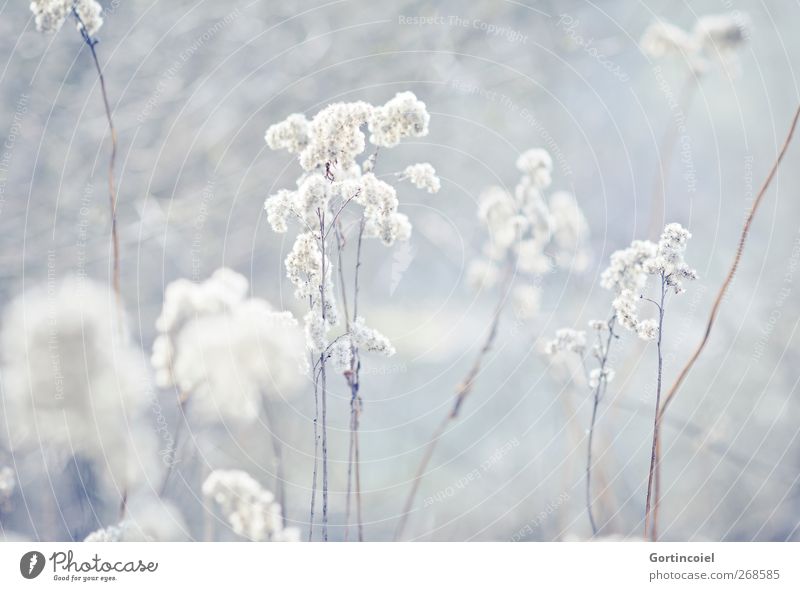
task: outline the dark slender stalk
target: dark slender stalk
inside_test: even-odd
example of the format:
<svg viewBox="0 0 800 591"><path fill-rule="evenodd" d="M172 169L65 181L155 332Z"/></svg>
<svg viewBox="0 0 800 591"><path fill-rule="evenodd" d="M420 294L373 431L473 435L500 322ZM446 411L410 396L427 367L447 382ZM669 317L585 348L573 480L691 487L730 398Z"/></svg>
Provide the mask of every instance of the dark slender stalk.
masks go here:
<svg viewBox="0 0 800 591"><path fill-rule="evenodd" d="M648 535L648 528L650 520L650 514L654 476L657 464L657 451L659 428L659 414L662 384L663 366L662 341L663 333L664 307L667 285L666 278L662 270L661 277L661 286L660 303L658 307L659 313L659 317L657 343L658 365L657 374L657 385L654 418L653 434L646 500L644 532L646 538ZM656 524L653 522L651 530L651 536L654 542L656 538Z"/></svg>
<svg viewBox="0 0 800 591"><path fill-rule="evenodd" d="M120 270L120 251L117 227L117 196L114 171L117 151L117 137L103 71L96 50L97 40L90 35L75 6L72 6L72 14L78 24L78 29L84 42L89 49L98 76L111 143L111 149L108 168L108 185L112 235L113 259L113 269L112 284L116 299L118 329L120 336L124 336L124 310L121 293ZM124 517L127 509L128 485L124 483L122 489L119 510L119 516L120 522Z"/></svg>
<svg viewBox="0 0 800 591"><path fill-rule="evenodd" d="M327 375L326 368L327 360L324 351L319 356L322 417L322 499L323 504L322 527L323 541L328 541L328 496L329 490L328 457L327 410ZM321 313L323 325L327 322L327 316L325 286L327 269L326 260L326 244L325 217L324 212L318 211L320 230L321 272L319 285Z"/></svg>
<svg viewBox="0 0 800 591"><path fill-rule="evenodd" d="M118 146L116 129L114 124L104 76L96 50L97 40L90 35L76 9L73 6L72 13L79 25L79 31L84 42L90 50L93 62L98 76L105 113L107 120L111 142L111 150L108 168L108 178L109 204L111 217L113 252L113 278L112 283L115 294L120 316L119 321L123 320L123 309L120 280L120 251L117 227L117 197L114 171ZM122 324L120 324L119 330L122 331Z"/></svg>
<svg viewBox="0 0 800 591"><path fill-rule="evenodd" d="M773 180L793 138L800 116L800 105L795 112L783 144L778 153L775 160L754 201L748 214L741 232L736 252L728 272L718 292L711 309L704 333L698 345L680 372L667 393L657 416L659 422L663 419L664 413L704 349L709 339L718 314L726 293L738 269L744 250L751 225L767 191ZM654 502L654 522L657 522L660 497L660 462L656 464L656 492ZM660 458L660 442L657 442L656 451L657 458Z"/></svg>

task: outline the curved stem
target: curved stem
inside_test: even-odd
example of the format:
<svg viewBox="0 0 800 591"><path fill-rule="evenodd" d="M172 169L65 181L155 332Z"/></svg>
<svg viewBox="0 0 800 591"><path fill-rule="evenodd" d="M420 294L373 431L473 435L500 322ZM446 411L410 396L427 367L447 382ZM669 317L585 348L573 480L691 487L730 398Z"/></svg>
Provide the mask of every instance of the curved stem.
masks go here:
<svg viewBox="0 0 800 591"><path fill-rule="evenodd" d="M660 409L657 413L657 422L660 423L668 407L704 349L709 339L718 314L726 293L738 269L744 250L751 225L767 191L772 182L793 138L800 116L800 105L795 112L783 144L751 207L742 229L733 261L713 303L703 336L698 345L680 372L667 393ZM656 492L654 502L654 519L657 519L660 496L660 460L656 465ZM656 457L660 458L660 442L656 444Z"/></svg>
<svg viewBox="0 0 800 591"><path fill-rule="evenodd" d="M398 525L396 529L394 539L399 540L403 533L423 476L441 437L445 432L450 422L455 421L458 417L463 402L473 389L475 380L480 372L485 358L493 346L498 330L501 315L507 301L507 289L502 289L501 298L495 309L490 327L485 340L469 371L457 391L452 409L435 430L428 444L414 476L411 489L405 501ZM506 287L510 286L511 276L510 272Z"/></svg>

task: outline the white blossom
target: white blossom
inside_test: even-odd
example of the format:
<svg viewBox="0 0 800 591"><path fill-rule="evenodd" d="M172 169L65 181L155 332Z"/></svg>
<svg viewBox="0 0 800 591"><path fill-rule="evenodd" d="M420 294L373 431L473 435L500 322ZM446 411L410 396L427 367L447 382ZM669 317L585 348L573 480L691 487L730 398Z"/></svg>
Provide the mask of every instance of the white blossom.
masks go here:
<svg viewBox="0 0 800 591"><path fill-rule="evenodd" d="M696 279L697 274L685 261L683 255L691 234L678 223L670 223L665 228L657 244L647 241L634 241L629 248L612 253L610 267L604 271L601 277L601 285L616 292L612 306L622 326L635 333L644 340L654 340L658 334L658 322L654 319L640 319L638 311L639 301L642 299L648 276L654 275L663 280L665 287L672 289L676 294L683 292L683 281Z"/></svg>
<svg viewBox="0 0 800 591"><path fill-rule="evenodd" d="M594 368L589 373L589 381L588 383L589 387L593 389L598 387L602 381L609 383L615 378L615 371L608 367L603 368Z"/></svg>
<svg viewBox="0 0 800 591"><path fill-rule="evenodd" d="M309 143L309 123L304 115L295 113L288 116L284 121L271 125L267 130L265 136L265 140L269 147L274 150L284 149L293 154L298 154L304 150Z"/></svg>
<svg viewBox="0 0 800 591"><path fill-rule="evenodd" d="M516 162L516 166L524 175L528 177L533 185L539 189L544 189L550 186L552 179L552 171L553 163L550 154L544 149L537 148L530 149L520 155Z"/></svg>
<svg viewBox="0 0 800 591"><path fill-rule="evenodd" d="M659 58L670 55L679 56L687 61L691 68L700 74L707 70L713 58L717 58L726 69L730 66L739 67L734 58L734 51L748 39L749 18L743 13L735 11L727 14L708 15L698 18L691 33L669 23L661 21L650 25L641 37L640 46L645 54L652 58Z"/></svg>
<svg viewBox="0 0 800 591"><path fill-rule="evenodd" d="M623 289L612 302L612 306L615 311L617 318L622 326L634 332L638 330L639 320L637 305L638 297L630 289Z"/></svg>
<svg viewBox="0 0 800 591"><path fill-rule="evenodd" d="M103 465L105 474L113 481L103 484L135 483L142 477L142 469L152 467L145 461L154 444L152 434L145 430L145 410L150 400L143 390L148 382L145 361L122 333L127 331L119 326L119 313L111 288L84 278L69 277L61 281L30 289L7 306L3 324L2 343L3 403L7 436L14 447L46 446L65 447Z"/></svg>
<svg viewBox="0 0 800 591"><path fill-rule="evenodd" d="M549 355L553 355L560 352L571 352L581 355L585 352L586 346L586 332L567 328L563 328L556 331L554 339L545 344L545 352Z"/></svg>
<svg viewBox="0 0 800 591"><path fill-rule="evenodd" d="M94 0L33 0L30 4L30 8L35 18L36 27L39 32L50 33L57 32L63 25L66 19L70 17L74 10L80 19L77 25L79 31L84 26L88 35L94 35L103 24L101 5Z"/></svg>
<svg viewBox="0 0 800 591"><path fill-rule="evenodd" d="M612 253L610 260L610 265L601 275L601 286L619 294L626 290L637 292L643 288L648 274L647 266L649 262L657 253L657 245L649 241L634 240L629 247Z"/></svg>
<svg viewBox="0 0 800 591"><path fill-rule="evenodd" d="M280 399L294 394L302 379L305 359L302 335L294 318L287 312L275 312L264 300L248 299L228 314L203 317L189 323L181 332L177 340L173 371L179 390L189 395L191 415L204 423L225 420L251 422L258 418L261 407L261 397L266 396Z"/></svg>
<svg viewBox="0 0 800 591"><path fill-rule="evenodd" d="M348 335L344 335L332 344L329 350L330 359L333 370L337 373L343 373L350 370L353 357L353 343Z"/></svg>
<svg viewBox="0 0 800 591"><path fill-rule="evenodd" d="M678 223L671 223L666 226L658 243L656 256L649 261L647 267L650 274L663 274L666 284L672 287L676 294L683 292L683 280L693 280L697 278L697 273L685 261L683 257L688 241L692 235Z"/></svg>
<svg viewBox="0 0 800 591"><path fill-rule="evenodd" d="M364 101L349 103L335 103L326 107L314 116L308 127L308 143L299 154L299 162L305 170L325 169L326 174L330 169L337 168L348 169L355 165L355 158L365 150L365 137L360 128L366 123L373 111L373 107Z"/></svg>
<svg viewBox="0 0 800 591"><path fill-rule="evenodd" d="M517 265L519 270L524 273L531 274L544 274L550 271L552 267L552 262L550 257L546 255L544 251L546 244L542 239L536 238L520 241L517 247Z"/></svg>
<svg viewBox="0 0 800 591"><path fill-rule="evenodd" d="M294 203L296 199L296 193L285 189L281 189L275 194L266 199L264 206L267 216L267 220L273 230L277 233L285 233L288 229L287 222L291 215L296 215L293 210Z"/></svg>
<svg viewBox="0 0 800 591"><path fill-rule="evenodd" d="M437 176L434 167L428 163L418 163L406 167L402 173L401 177L410 181L416 188L424 189L429 193L436 193L441 189L441 184L440 180Z"/></svg>
<svg viewBox="0 0 800 591"><path fill-rule="evenodd" d="M603 331L608 329L608 324L606 321L593 319L588 322L589 328L596 331Z"/></svg>
<svg viewBox="0 0 800 591"><path fill-rule="evenodd" d="M359 317L351 324L350 333L350 337L354 345L361 350L380 354L388 357L395 354L395 349L387 338L378 331L367 326L363 317Z"/></svg>
<svg viewBox="0 0 800 591"><path fill-rule="evenodd" d="M748 36L749 18L743 13L737 11L729 13L701 16L695 24L693 33L696 42L704 45L710 52L730 52L746 42Z"/></svg>
<svg viewBox="0 0 800 591"><path fill-rule="evenodd" d="M158 328L160 332L154 343L151 359L161 386L175 386L184 397L191 400L190 408L193 416L202 422L212 422L220 419L250 421L258 417L262 395L281 397L293 393L301 378L305 362L301 333L289 312L277 312L264 300L245 297L248 287L247 279L228 269L220 269L208 280L199 284L180 280L168 286ZM183 311L175 308L180 304L187 306Z"/></svg>
<svg viewBox="0 0 800 591"><path fill-rule="evenodd" d="M373 108L368 124L370 134L370 142L377 146L390 147L396 146L403 139L409 137L421 137L428 134L428 127L430 118L424 102L420 101L411 91L405 91L397 94L382 106Z"/></svg>
<svg viewBox="0 0 800 591"><path fill-rule="evenodd" d="M690 34L679 27L664 21L659 21L647 27L640 40L640 46L646 55L653 58L660 58L669 54L681 55L689 57L697 51L697 46L695 40Z"/></svg>
<svg viewBox="0 0 800 591"><path fill-rule="evenodd" d="M203 495L217 506L235 533L252 541L299 541L299 531L285 531L282 522L282 509L271 492L265 489L249 474L240 470L214 470L205 480L202 487Z"/></svg>
<svg viewBox="0 0 800 591"><path fill-rule="evenodd" d="M658 334L658 322L653 318L649 318L638 322L636 325L636 331L639 337L644 340L653 340L657 338Z"/></svg>

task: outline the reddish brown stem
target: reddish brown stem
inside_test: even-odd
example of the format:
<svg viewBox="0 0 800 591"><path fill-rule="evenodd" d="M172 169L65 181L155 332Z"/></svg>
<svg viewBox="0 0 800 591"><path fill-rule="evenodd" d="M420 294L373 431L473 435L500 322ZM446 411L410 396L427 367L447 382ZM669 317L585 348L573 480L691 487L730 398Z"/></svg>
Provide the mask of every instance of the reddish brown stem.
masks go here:
<svg viewBox="0 0 800 591"><path fill-rule="evenodd" d="M684 366L667 393L657 415L658 424L662 420L667 408L673 399L707 344L725 295L738 269L750 229L758 209L762 202L768 189L772 182L793 138L800 116L800 105L795 112L784 142L750 209L741 232L735 255L729 270L718 292L711 309L704 333L697 347ZM654 528L658 518L659 486L656 486L656 491L653 516ZM657 462L656 475L656 482L660 484L659 464ZM657 456L660 456L660 443L656 442Z"/></svg>

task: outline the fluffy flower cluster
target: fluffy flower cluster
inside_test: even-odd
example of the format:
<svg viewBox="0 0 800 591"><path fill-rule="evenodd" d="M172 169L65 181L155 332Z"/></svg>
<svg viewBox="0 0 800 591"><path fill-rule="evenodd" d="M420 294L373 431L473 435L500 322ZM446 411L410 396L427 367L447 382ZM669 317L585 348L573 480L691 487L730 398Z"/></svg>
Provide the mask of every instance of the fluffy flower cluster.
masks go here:
<svg viewBox="0 0 800 591"><path fill-rule="evenodd" d="M427 111L425 103L421 101L411 92L406 91L398 94L382 106L374 108L369 120L370 142L377 146L384 147L392 147L397 145L401 139L409 137L421 137L427 135L430 117Z"/></svg>
<svg viewBox="0 0 800 591"><path fill-rule="evenodd" d="M554 265L582 272L588 265L588 224L574 196L562 191L556 192L547 199L544 193L552 183L552 160L548 152L542 149L529 149L518 157L516 164L522 175L513 194L500 187L490 187L482 193L479 200L478 215L487 228L490 237L483 248L483 256L472 261L467 272L467 280L472 287L482 289L490 287L500 278L500 267L516 263L516 270L522 274L537 275L549 272ZM529 302L524 315L530 316L538 304L538 298L529 286L520 286L512 296L516 302Z"/></svg>
<svg viewBox="0 0 800 591"><path fill-rule="evenodd" d="M702 16L698 19L691 33L669 23L663 22L654 23L645 30L640 42L640 46L645 54L653 58L659 58L669 55L681 56L688 61L691 67L700 73L707 69L711 58L716 57L726 65L732 63L734 51L748 39L749 18L743 13L736 11L732 13Z"/></svg>
<svg viewBox="0 0 800 591"><path fill-rule="evenodd" d="M615 378L615 371L608 367L603 368L594 368L589 373L589 380L588 384L590 388L594 389L598 387L602 382L609 383Z"/></svg>
<svg viewBox="0 0 800 591"><path fill-rule="evenodd" d="M304 150L309 144L309 123L304 115L295 113L290 115L283 121L269 127L265 135L265 140L269 147L274 150L284 149L293 154L298 154Z"/></svg>
<svg viewBox="0 0 800 591"><path fill-rule="evenodd" d="M103 24L101 5L94 0L33 0L29 6L34 15L37 31L48 33L57 32L63 25L66 19L75 11L78 17L76 20L78 29L85 28L87 34L91 36L95 34Z"/></svg>
<svg viewBox="0 0 800 591"><path fill-rule="evenodd" d="M639 337L645 340L654 340L658 333L658 322L654 319L640 319L638 312L638 303L645 288L648 276L656 275L663 279L665 287L670 288L676 293L683 293L683 281L696 279L697 273L685 261L683 256L691 234L678 223L670 223L665 228L657 244L647 241L634 241L629 248L614 252L611 257L611 264L601 275L601 286L616 292L612 305L620 324L629 330L637 333Z"/></svg>
<svg viewBox="0 0 800 591"><path fill-rule="evenodd" d="M611 335L609 331L613 330L613 325L601 320L591 320L588 324L589 328L597 334L597 343L591 347L591 353L599 366L589 371L587 377L589 389L595 390L602 384L608 384L614 379L615 371L607 365L608 355L608 340ZM557 331L554 339L546 344L544 349L545 353L552 356L564 352L573 353L580 357L585 368L587 345L587 332L564 328Z"/></svg>
<svg viewBox="0 0 800 591"><path fill-rule="evenodd" d="M264 300L245 297L249 286L246 278L228 269L217 270L207 281L199 284L180 279L167 287L162 312L157 321L158 336L154 342L151 360L161 387L176 387L184 397L191 397L191 412L205 423L221 419L252 421L258 416L262 394L279 397L291 394L301 379L305 361L302 336L293 317L287 312L277 312Z"/></svg>
<svg viewBox="0 0 800 591"><path fill-rule="evenodd" d="M252 541L299 541L300 533L296 527L283 528L282 509L271 492L262 488L260 484L246 472L238 470L214 470L203 483L202 490L204 496L217 505L235 533Z"/></svg>
<svg viewBox="0 0 800 591"><path fill-rule="evenodd" d="M405 168L400 178L409 180L416 188L424 189L429 193L437 193L441 187L441 181L437 176L434 167L428 163L418 163Z"/></svg>
<svg viewBox="0 0 800 591"><path fill-rule="evenodd" d="M307 346L315 354L326 354L337 367L346 367L349 362L348 353L359 339L354 333L334 340L329 351L329 331L339 323L333 279L333 266L328 255L333 225L351 202L361 208L361 224L364 238L378 238L387 246L410 239L412 228L409 218L400 211L396 188L374 175L375 153L360 164L355 161L365 150L364 126L369 127L371 143L379 147L392 147L404 138L422 136L428 133L429 115L424 104L409 91L398 94L382 106L372 106L365 102L337 103L326 107L309 121L302 115L294 114L266 131L266 141L272 149L284 149L296 154L305 173L299 178L296 190L281 190L264 201L268 222L276 233L288 232L290 222L297 222L300 230L285 261L287 276L294 286L296 298L309 304L309 311L304 317ZM401 175L419 188L432 192L439 191L440 183L431 164L422 163L407 167ZM365 349L386 354L393 350L387 341L383 346L370 346ZM358 320L352 327L356 332L360 328Z"/></svg>
<svg viewBox="0 0 800 591"><path fill-rule="evenodd" d="M560 352L571 352L582 356L586 349L586 332L567 328L562 328L557 331L554 339L545 344L545 352L549 355L554 355Z"/></svg>
<svg viewBox="0 0 800 591"><path fill-rule="evenodd" d="M404 138L427 136L430 117L424 104L411 92L401 92L381 106L374 106L362 101L347 103L334 103L324 108L309 121L301 114L293 114L283 121L268 127L265 138L271 149L285 149L298 155L301 166L307 171L328 171L332 168L347 170L354 166L356 158L365 151L366 139L361 129L366 124L370 133L370 142L377 147L394 147Z"/></svg>
<svg viewBox="0 0 800 591"><path fill-rule="evenodd" d="M144 430L144 410L149 401L141 392L147 381L146 364L131 344L121 337L113 294L108 287L81 278L68 278L63 281L27 291L8 306L3 323L2 346L4 401L3 409L11 443L16 446L64 446L83 456L103 463L112 479L126 479L129 484L139 479L142 461L132 462L133 438L137 439L138 452L142 458L153 441Z"/></svg>

